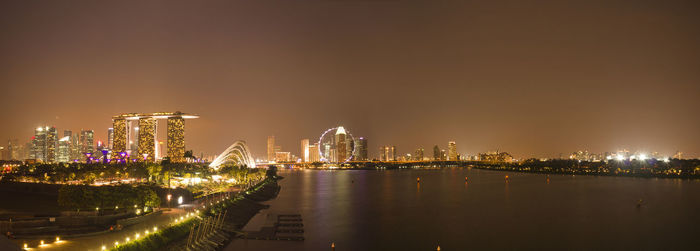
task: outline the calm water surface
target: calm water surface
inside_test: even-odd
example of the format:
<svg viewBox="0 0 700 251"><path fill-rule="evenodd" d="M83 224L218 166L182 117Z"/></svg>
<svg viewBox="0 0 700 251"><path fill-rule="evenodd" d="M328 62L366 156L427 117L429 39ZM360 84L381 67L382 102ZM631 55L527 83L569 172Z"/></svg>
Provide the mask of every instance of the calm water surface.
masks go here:
<svg viewBox="0 0 700 251"><path fill-rule="evenodd" d="M548 183L546 175L489 171L462 168L440 170L340 171L288 170L279 173L286 178L280 182L282 189L277 199L265 203L272 207L263 211L246 226L246 230L258 230L267 214L298 213L302 215L305 227L305 241L271 241L235 240L225 250L330 250L330 243L334 241L337 250L434 250L439 244L442 250L493 249L595 249L690 250L700 246L700 181L690 180L550 175ZM510 182L504 182L504 175L509 175ZM638 208L637 201L641 199L644 205Z"/></svg>

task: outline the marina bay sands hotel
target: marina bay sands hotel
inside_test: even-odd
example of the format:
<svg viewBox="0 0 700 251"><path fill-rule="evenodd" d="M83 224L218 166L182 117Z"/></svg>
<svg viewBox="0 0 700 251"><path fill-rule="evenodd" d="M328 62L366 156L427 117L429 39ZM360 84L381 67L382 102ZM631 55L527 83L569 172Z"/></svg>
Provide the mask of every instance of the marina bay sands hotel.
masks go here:
<svg viewBox="0 0 700 251"><path fill-rule="evenodd" d="M155 160L156 156L157 136L158 120L163 119L167 119L167 155L172 162L184 162L185 144L184 138L185 124L185 119L190 119L199 118L199 115L187 114L180 112L162 112L158 113L143 114L131 113L113 116L113 153L125 153L131 150L131 143L136 139L138 146L136 155L146 160L151 161ZM137 134L138 139L134 137L132 131ZM133 127L136 121L138 121L137 127Z"/></svg>

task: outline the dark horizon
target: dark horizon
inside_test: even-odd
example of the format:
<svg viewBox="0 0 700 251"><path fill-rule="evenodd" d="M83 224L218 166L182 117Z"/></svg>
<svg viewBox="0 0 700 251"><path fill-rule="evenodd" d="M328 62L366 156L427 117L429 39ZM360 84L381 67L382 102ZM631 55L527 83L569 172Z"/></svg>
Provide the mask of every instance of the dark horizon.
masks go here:
<svg viewBox="0 0 700 251"><path fill-rule="evenodd" d="M573 151L610 152L623 149L672 155L679 150L687 157L700 157L700 72L700 20L697 1L648 1L631 4L627 1L503 1L446 3L385 1L257 2L214 1L210 2L165 1L161 2L43 2L5 1L0 4L0 92L1 116L7 120L0 128L0 146L15 138L26 144L36 126L55 126L60 130L95 129L95 139L104 140L114 114L182 111L202 116L186 122L187 149L216 155L237 139L246 140L257 158L265 156L266 136L275 135L282 151L299 152L299 140L307 138L314 142L328 128L343 125L354 135L368 138L370 157L376 157L380 145L395 145L401 155L422 146L430 157L433 144L445 149L448 141L456 141L460 154L473 154L501 149L519 158L568 156Z"/></svg>

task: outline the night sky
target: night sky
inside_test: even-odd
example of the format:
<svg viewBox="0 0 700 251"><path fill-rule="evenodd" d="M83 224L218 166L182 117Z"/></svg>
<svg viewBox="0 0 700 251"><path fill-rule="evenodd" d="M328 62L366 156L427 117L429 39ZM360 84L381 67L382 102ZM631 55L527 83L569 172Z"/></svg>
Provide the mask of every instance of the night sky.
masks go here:
<svg viewBox="0 0 700 251"><path fill-rule="evenodd" d="M624 149L671 154L680 149L688 158L700 155L700 8L697 1L491 1L443 3L436 1L283 1L270 1L1 1L0 8L0 137L3 147L10 137L26 143L38 125L56 125L61 135L64 129L94 128L97 139L105 140L112 115L128 112L180 111L202 115L200 119L187 121L187 148L207 154L218 154L236 139L246 139L257 157L264 157L266 136L274 134L283 150L298 153L300 138L316 140L325 129L343 124L353 135L368 137L370 157L376 157L379 145L396 145L399 153L411 152L422 145L428 154L435 143L444 148L450 140L457 141L459 153L470 154L500 149L519 157L553 157L579 150L602 152Z"/></svg>

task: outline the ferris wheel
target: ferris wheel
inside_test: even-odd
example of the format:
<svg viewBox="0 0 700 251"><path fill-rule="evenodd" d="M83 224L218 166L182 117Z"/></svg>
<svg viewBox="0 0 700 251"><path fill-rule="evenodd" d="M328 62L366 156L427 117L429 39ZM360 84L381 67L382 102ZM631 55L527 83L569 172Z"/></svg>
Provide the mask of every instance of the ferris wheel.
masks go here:
<svg viewBox="0 0 700 251"><path fill-rule="evenodd" d="M356 149L355 140L351 133L341 126L337 127L331 128L323 132L318 141L318 150L321 161L326 162L347 162L353 159Z"/></svg>

